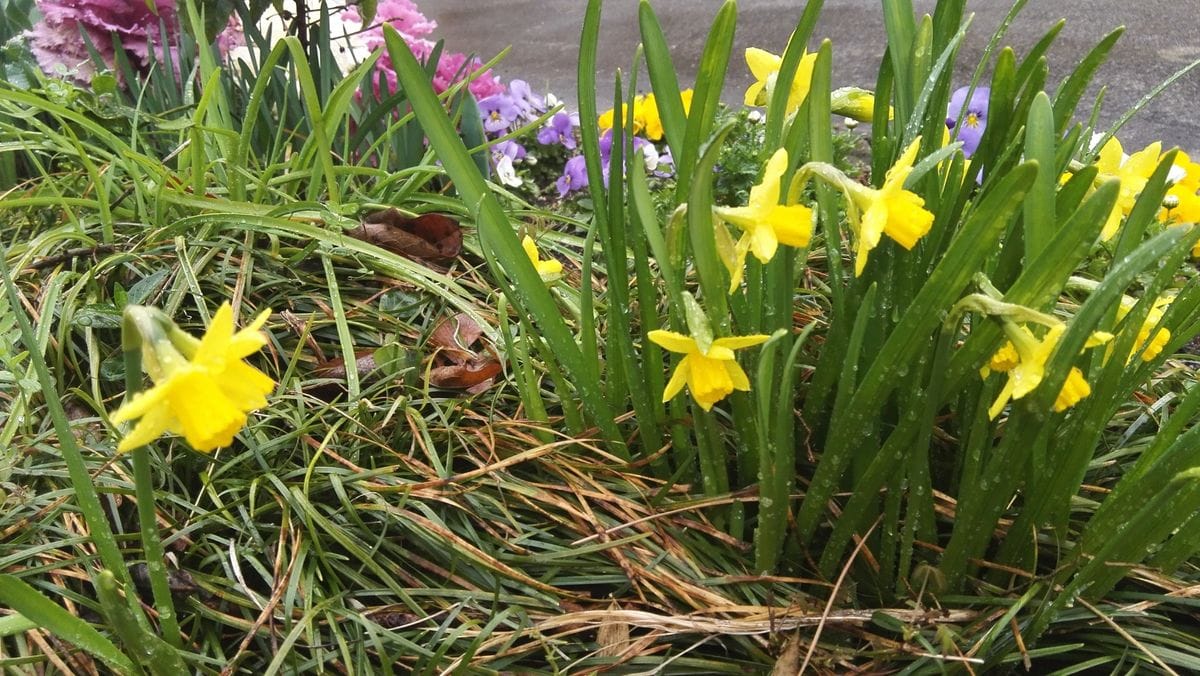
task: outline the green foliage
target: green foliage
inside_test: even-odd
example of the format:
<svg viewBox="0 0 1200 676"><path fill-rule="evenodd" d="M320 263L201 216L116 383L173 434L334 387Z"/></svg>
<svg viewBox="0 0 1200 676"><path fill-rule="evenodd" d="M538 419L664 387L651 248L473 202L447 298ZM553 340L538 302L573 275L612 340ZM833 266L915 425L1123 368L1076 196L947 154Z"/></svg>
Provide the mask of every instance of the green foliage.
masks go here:
<svg viewBox="0 0 1200 676"><path fill-rule="evenodd" d="M527 207L495 188L478 162L481 136L462 84L441 96L395 30L384 33L403 91L379 101L369 85L371 62L339 74L320 38L327 19L271 48L252 32L256 68L227 72L204 45L184 41L178 63L124 76L141 87L123 96L102 79L89 92L52 80L0 83L0 152L11 158L3 196L5 292L0 304L0 394L9 414L0 427L2 601L21 614L0 618L0 667L43 666L51 658L23 636L37 625L120 670L401 673L467 670L548 673L612 667L593 630L631 629L645 649L619 665L713 673L763 671L789 650L759 635L821 625L817 659L922 673L944 670L944 655L998 669L1027 658L1038 668L1197 668L1196 623L1187 597L1200 547L1195 417L1200 401L1188 360L1177 355L1200 330L1200 289L1186 261L1200 233L1157 220L1174 154L1164 155L1132 203L1090 163L1092 122L1076 122L1083 97L1116 37L1107 38L1048 94L1045 56L1061 25L1022 55L994 34L972 84L990 84L989 126L973 158L940 141L965 23L962 0L940 1L933 16L918 18L907 0L883 3L889 46L878 78L869 158L843 161L860 142L834 132L830 100L837 45L813 39L823 2L807 3L770 86L780 93L811 68L804 104L769 95L762 123L719 110L737 16L732 0L717 11L701 57L695 99L685 115L666 37L648 1L638 9L646 72L680 176L673 188L657 189L632 149L632 120L616 118L611 185L602 186L595 99L601 2L589 1L582 30L579 99L591 194L579 220ZM107 415L140 378L136 360L124 361L117 321L126 303L151 303L197 331L225 298L244 316L271 306L270 345L255 363L279 381L278 393L230 449L202 457L172 438L119 458ZM711 340L762 335L762 346L737 352L750 382L709 409L689 392L660 401L678 360L649 338L659 328ZM448 214L465 225L465 253L447 266L419 263L347 234L365 215L387 207ZM432 386L434 326L461 312L509 368L477 395ZM736 211L770 189L782 206L812 208L815 229L808 244L738 255ZM1062 330L1035 388L988 415L1007 376L979 372L1006 343L1040 322ZM857 275L855 257L877 189L918 195L934 220L909 248L888 232ZM548 286L520 245L532 223L549 226L538 242L565 262L565 279ZM1091 390L1070 408L1054 410L1074 368ZM890 186L886 175L920 135L907 182ZM612 86L614 110L637 94L637 72ZM208 2L185 12L195 35L212 28ZM1097 241L1113 205L1123 210L1119 237ZM1160 355L1147 351L1141 330L1171 332ZM238 7L247 26L265 2ZM1099 331L1112 339L1085 351Z"/></svg>

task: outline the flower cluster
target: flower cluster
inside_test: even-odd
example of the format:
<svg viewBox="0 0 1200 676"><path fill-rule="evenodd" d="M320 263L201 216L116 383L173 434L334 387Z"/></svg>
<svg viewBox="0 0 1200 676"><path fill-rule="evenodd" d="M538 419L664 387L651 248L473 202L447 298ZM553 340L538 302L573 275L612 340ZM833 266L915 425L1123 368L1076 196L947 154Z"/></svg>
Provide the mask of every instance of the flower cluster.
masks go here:
<svg viewBox="0 0 1200 676"><path fill-rule="evenodd" d="M633 136L631 142L632 152L641 156L648 174L661 178L671 177L674 172L674 162L669 149L664 146L661 151L655 144L664 138L661 116L654 94L646 94L635 99L631 114L628 105L621 104L621 120L632 122ZM539 142L548 145L559 145L574 152L578 146L573 132L579 124L577 115L571 116L569 120L560 118L556 115L538 137ZM588 187L588 178L584 156L576 155L566 161L563 172L556 183L560 198L564 198L574 192ZM617 117L615 109L611 109L598 116L597 125L601 133L599 145L603 184L607 186L610 180L614 121ZM690 108L693 92L689 89L679 94L686 115Z"/></svg>
<svg viewBox="0 0 1200 676"><path fill-rule="evenodd" d="M1200 223L1200 163L1193 162L1186 153L1178 152L1170 177L1173 183L1164 200L1163 208L1159 213L1159 221L1168 224ZM1200 257L1200 242L1192 251L1193 257Z"/></svg>
<svg viewBox="0 0 1200 676"><path fill-rule="evenodd" d="M492 165L500 182L506 186L519 187L525 182L517 175L515 164L524 161L533 161L524 145L513 139L499 140L538 119L547 109L547 100L534 92L527 82L518 79L511 81L506 91L500 91L478 101L483 127L488 138L495 141L491 147Z"/></svg>
<svg viewBox="0 0 1200 676"><path fill-rule="evenodd" d="M384 45L383 25L390 25L400 34L418 59L425 60L432 54L436 43L428 38L438 25L423 15L412 0L382 0L377 4L375 17L370 25L364 25L357 6L349 6L340 17L345 24L349 41L366 47L366 51L357 53L359 62L376 48ZM464 53L446 51L441 54L433 75L433 85L436 92L441 93L460 80L471 78L468 89L479 100L504 92L505 86L489 70L480 72L483 63L476 58L469 58ZM377 95L385 95L397 91L397 74L386 49L376 64L374 85Z"/></svg>
<svg viewBox="0 0 1200 676"><path fill-rule="evenodd" d="M348 72L369 57L374 50L385 46L383 27L389 25L396 30L418 59L427 60L437 44L430 38L438 24L424 15L412 0L381 0L377 3L375 16L370 24L365 24L357 6L349 4L344 11L330 12L327 18L331 50L339 68L343 73ZM482 70L482 62L459 52L443 51L435 68L432 81L435 91L440 93L460 81L471 78L468 88L478 100L506 91L505 85L489 70ZM258 30L272 43L286 35L290 21L297 11L294 2L284 2L282 14L272 4L258 20ZM377 98L383 98L398 89L398 76L385 47L380 59L376 63L371 85ZM227 57L231 61L252 62L249 49L234 49ZM322 8L309 5L305 19L311 25L318 22ZM169 0L157 0L161 3L175 4Z"/></svg>
<svg viewBox="0 0 1200 676"><path fill-rule="evenodd" d="M956 138L963 143L963 153L968 159L976 152L986 129L990 91L990 87L978 87L973 90L967 86L958 89L952 94L947 107L946 127L953 133L957 129ZM961 126L958 124L961 117Z"/></svg>

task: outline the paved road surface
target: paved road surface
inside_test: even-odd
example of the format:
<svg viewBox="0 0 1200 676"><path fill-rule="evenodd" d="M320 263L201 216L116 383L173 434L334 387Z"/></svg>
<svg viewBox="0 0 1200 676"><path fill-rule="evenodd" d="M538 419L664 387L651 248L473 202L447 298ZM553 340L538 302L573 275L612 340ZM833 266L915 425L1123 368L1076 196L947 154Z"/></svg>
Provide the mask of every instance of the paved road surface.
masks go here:
<svg viewBox="0 0 1200 676"><path fill-rule="evenodd" d="M1050 53L1051 83L1059 81L1107 31L1123 24L1127 29L1096 80L1108 86L1101 122L1110 124L1149 90L1200 55L1200 0L1084 0L1077 2L1030 0L1009 31L1004 44L1013 45L1019 56L1032 46L1057 19L1068 20ZM524 78L536 87L547 87L566 100L574 99L576 59L584 0L420 0L422 10L441 24L437 35L447 39L448 49L473 50L489 57L510 44L514 49L498 70L506 79ZM885 48L880 0L827 0L814 40L829 37L834 45L834 86L855 85L872 88L880 58ZM1139 147L1158 139L1191 151L1200 151L1200 71L1198 67L1158 98L1127 126L1121 136L1126 145ZM684 82L691 81L711 18L721 3L716 0L652 0ZM735 54L751 45L780 53L803 8L802 0L741 0ZM638 37L636 0L606 0L598 67L602 92L611 92L611 73L619 67L627 71ZM989 37L1009 10L1008 1L971 0L966 10L976 15L960 58L959 81L966 82ZM725 98L735 103L752 79L740 58L731 65ZM933 0L914 0L918 13L933 12Z"/></svg>

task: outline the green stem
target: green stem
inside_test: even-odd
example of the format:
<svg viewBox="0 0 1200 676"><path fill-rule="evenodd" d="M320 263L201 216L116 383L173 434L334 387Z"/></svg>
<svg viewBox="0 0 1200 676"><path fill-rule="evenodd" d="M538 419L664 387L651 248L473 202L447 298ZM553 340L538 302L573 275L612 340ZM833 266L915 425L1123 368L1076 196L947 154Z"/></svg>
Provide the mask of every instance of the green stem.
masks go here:
<svg viewBox="0 0 1200 676"><path fill-rule="evenodd" d="M181 648L180 631L168 582L165 561L165 552L157 525L153 475L148 448L142 445L131 452L133 462L135 492L140 531L149 579L162 633L166 641L173 647ZM141 390L142 349L142 338L136 313L127 310L124 316L122 328L122 343L125 369L126 399L130 399Z"/></svg>
<svg viewBox="0 0 1200 676"><path fill-rule="evenodd" d="M66 465L79 510L83 517L103 567L107 569L127 588L132 588L128 570L96 491L92 478L67 418L58 390L41 352L28 316L21 309L21 302L7 262L7 248L0 251L0 280L4 284L23 343L29 351L31 363L43 393L49 416L54 426L63 460ZM148 628L149 623L136 601L136 597L131 595L126 599L138 623Z"/></svg>

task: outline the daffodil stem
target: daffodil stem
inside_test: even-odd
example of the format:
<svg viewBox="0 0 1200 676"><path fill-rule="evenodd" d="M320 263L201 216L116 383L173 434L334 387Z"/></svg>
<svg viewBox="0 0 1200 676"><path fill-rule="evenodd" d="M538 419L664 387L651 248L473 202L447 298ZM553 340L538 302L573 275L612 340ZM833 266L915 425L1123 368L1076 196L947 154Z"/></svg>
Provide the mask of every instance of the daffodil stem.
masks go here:
<svg viewBox="0 0 1200 676"><path fill-rule="evenodd" d="M180 631L167 578L165 562L165 552L158 530L153 474L147 446L142 446L131 451L133 464L135 493L141 536L148 575L163 637L174 648L181 648ZM122 327L122 337L125 372L126 398L132 398L141 390L142 348L142 338L135 315L126 311Z"/></svg>
<svg viewBox="0 0 1200 676"><path fill-rule="evenodd" d="M6 290L23 343L30 355L30 361L44 396L45 405L57 435L60 452L66 465L77 503L103 567L109 570L127 588L131 588L128 570L96 491L92 477L77 443L59 396L57 386L44 359L29 318L21 308L23 306L7 263L7 249L0 249L0 280ZM138 623L148 626L148 622L133 598L127 599Z"/></svg>
<svg viewBox="0 0 1200 676"><path fill-rule="evenodd" d="M705 495L709 497L716 497L728 492L729 488L728 470L719 429L714 420L712 413L703 411L699 405L694 403L693 407L698 455L701 471L701 479ZM725 519L718 519L713 523L719 528L726 528Z"/></svg>

